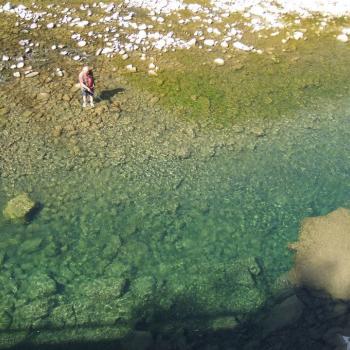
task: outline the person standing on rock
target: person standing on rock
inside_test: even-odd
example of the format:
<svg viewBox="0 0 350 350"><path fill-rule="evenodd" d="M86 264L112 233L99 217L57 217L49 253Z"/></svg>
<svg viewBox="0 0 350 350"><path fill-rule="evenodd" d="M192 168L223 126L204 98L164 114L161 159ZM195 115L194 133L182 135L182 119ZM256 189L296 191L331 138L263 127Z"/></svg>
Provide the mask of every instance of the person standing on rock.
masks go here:
<svg viewBox="0 0 350 350"><path fill-rule="evenodd" d="M88 66L84 66L81 71L79 75L79 81L82 92L83 100L83 107L86 107L87 97L89 97L91 107L94 107L94 99L93 101L94 93L94 81L92 69Z"/></svg>

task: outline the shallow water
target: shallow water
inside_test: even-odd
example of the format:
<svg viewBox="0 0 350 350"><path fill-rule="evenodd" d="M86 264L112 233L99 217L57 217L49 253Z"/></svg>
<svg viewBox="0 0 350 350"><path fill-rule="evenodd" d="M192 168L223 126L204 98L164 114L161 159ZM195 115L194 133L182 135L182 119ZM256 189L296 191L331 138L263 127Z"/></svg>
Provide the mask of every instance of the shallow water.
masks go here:
<svg viewBox="0 0 350 350"><path fill-rule="evenodd" d="M147 329L161 319L165 329L176 321L190 328L207 325L207 321L223 315L230 315L242 320L258 311L275 293L275 280L292 267L292 257L287 248L288 243L297 240L299 223L304 217L325 214L338 207L350 205L349 117L350 109L346 100L336 105L330 103L311 113L304 112L292 121L285 121L267 128L264 136L251 135L248 128L237 135L232 145L218 146L210 156L185 159L150 159L117 164L96 174L92 161L68 172L36 175L19 178L16 184L18 189L31 189L33 198L42 203L42 209L30 224L10 224L0 220L2 262L1 305L2 346L8 345L8 331L26 330L34 343L62 341L66 339L113 339L124 335L137 324ZM119 330L103 332L99 326L107 327L117 322ZM19 333L18 341L28 335ZM87 327L91 330L81 332L81 327ZM37 336L33 329L43 330ZM56 329L52 334L44 329ZM3 196L1 207L6 204Z"/></svg>

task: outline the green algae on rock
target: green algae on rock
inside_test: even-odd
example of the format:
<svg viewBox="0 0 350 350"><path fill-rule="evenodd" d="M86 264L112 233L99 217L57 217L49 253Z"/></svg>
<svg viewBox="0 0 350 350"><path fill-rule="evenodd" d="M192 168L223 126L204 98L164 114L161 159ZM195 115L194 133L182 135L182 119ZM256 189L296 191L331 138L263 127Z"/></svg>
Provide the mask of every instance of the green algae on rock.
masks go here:
<svg viewBox="0 0 350 350"><path fill-rule="evenodd" d="M24 193L22 193L17 196L9 201L3 211L4 216L9 219L12 220L25 220L27 219L29 214L33 211L36 205L34 201L29 198L28 194Z"/></svg>

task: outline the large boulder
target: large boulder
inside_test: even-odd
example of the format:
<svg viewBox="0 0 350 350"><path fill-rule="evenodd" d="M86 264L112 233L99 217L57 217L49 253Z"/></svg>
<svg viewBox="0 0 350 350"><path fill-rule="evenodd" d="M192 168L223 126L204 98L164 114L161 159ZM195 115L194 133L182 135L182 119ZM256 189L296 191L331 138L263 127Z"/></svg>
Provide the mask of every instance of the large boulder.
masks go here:
<svg viewBox="0 0 350 350"><path fill-rule="evenodd" d="M36 203L32 200L29 197L26 193L22 193L10 200L3 211L4 216L8 219L13 220L24 220L28 218L29 214L33 211L36 206Z"/></svg>
<svg viewBox="0 0 350 350"><path fill-rule="evenodd" d="M339 299L350 300L350 210L342 208L340 208L327 215L318 217L308 218L302 222L299 240L297 243L291 245L290 248L296 251L295 260L295 265L290 274L292 280L297 284L325 292L334 298Z"/></svg>

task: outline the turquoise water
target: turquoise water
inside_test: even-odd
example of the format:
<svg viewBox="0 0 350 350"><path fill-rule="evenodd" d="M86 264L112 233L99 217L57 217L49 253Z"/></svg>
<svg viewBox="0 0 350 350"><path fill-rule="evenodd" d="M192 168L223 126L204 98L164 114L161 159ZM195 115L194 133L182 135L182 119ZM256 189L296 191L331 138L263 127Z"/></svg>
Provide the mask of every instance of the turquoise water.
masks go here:
<svg viewBox="0 0 350 350"><path fill-rule="evenodd" d="M27 191L42 204L42 209L29 224L12 224L0 220L1 240L0 326L2 347L23 340L36 343L53 343L58 341L112 339L122 337L135 327L164 331L180 322L190 328L210 327L211 321L221 316L232 316L239 321L258 311L275 293L277 279L292 267L292 255L287 248L288 243L297 240L299 223L305 217L325 214L341 206L350 207L350 123L348 102L321 106L319 111L303 112L293 120L267 125L263 136L256 136L247 125L238 132L228 129L215 131L225 136L223 141L212 142L210 131L203 131L202 139L208 138L209 151L195 154L185 160L168 157L136 159L96 167L95 159L65 169L60 163L53 169L42 167L31 175L17 178L14 182L17 191ZM2 207L9 196L4 193L10 186L4 179ZM15 334L15 341L8 341L9 334ZM61 154L62 163L67 155Z"/></svg>

